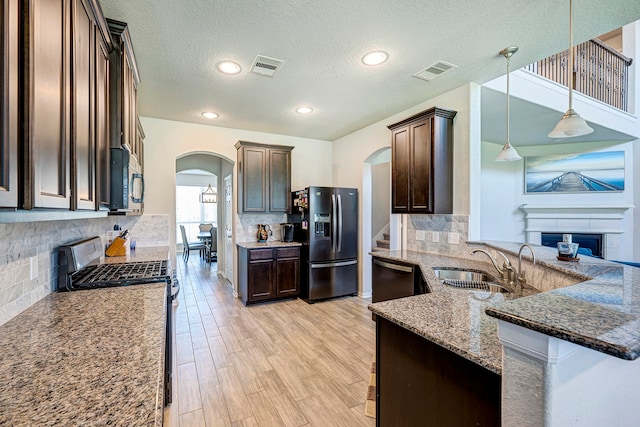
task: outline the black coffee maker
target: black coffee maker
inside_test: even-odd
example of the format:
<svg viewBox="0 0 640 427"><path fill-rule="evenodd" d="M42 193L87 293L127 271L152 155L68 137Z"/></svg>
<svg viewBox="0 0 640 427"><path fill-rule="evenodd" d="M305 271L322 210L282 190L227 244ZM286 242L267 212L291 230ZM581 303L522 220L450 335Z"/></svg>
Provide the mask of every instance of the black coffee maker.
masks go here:
<svg viewBox="0 0 640 427"><path fill-rule="evenodd" d="M294 225L290 223L282 223L282 241L287 242L293 242L294 236Z"/></svg>

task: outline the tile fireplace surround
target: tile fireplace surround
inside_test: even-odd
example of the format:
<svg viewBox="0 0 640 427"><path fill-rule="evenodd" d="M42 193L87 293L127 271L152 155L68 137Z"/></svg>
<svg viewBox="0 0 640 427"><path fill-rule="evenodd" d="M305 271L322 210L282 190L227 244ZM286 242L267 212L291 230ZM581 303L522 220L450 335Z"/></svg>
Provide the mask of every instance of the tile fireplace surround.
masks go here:
<svg viewBox="0 0 640 427"><path fill-rule="evenodd" d="M611 260L621 259L620 237L624 231L623 227L624 213L633 206L553 206L531 205L526 204L519 207L525 214L527 242L535 244L541 244L541 233L574 233L603 234L603 258Z"/></svg>

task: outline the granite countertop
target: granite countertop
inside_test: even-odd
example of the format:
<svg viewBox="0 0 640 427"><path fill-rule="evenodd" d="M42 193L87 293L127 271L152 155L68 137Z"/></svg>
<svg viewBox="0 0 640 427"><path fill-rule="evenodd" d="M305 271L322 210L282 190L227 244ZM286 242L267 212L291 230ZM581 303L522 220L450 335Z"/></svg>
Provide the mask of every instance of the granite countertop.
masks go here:
<svg viewBox="0 0 640 427"><path fill-rule="evenodd" d="M409 251L380 251L370 254L375 258L407 262L419 266L423 276L431 293L369 304L369 309L377 315L393 322L441 346L498 374L502 373L502 348L497 333L497 320L484 314L485 308L508 300L535 293L535 290L527 288L521 293L495 293L479 290L456 289L442 284L433 272L432 267L463 268L485 272L492 276L496 276L494 267L487 262Z"/></svg>
<svg viewBox="0 0 640 427"><path fill-rule="evenodd" d="M166 317L166 283L160 283L69 292L51 293L0 327L0 364L3 368L0 372L0 425L84 426L90 425L139 426L161 426L163 418L165 321ZM131 256L106 258L105 263L167 259L168 247L158 248L138 248Z"/></svg>
<svg viewBox="0 0 640 427"><path fill-rule="evenodd" d="M457 290L441 284L432 271L432 267L462 267L483 271L495 276L495 270L491 264L472 260L410 251L377 251L371 256L394 260L409 262L420 266L424 277L432 293L372 304L370 310L444 347L497 373L501 373L502 352L497 333L497 319L516 324L532 330L623 359L634 360L640 357L640 269L613 262L585 256L578 262L557 261L555 249L534 245L538 265L574 278L576 284L544 292L528 289L522 294L493 294L480 304L472 294L479 291ZM481 244L516 257L520 247L519 243L489 241L468 243ZM526 251L524 258L532 259Z"/></svg>
<svg viewBox="0 0 640 427"><path fill-rule="evenodd" d="M629 266L582 255L579 262L565 262L556 260L556 249L539 246L535 246L538 263L551 269L581 278L582 282L529 297L503 303L487 309L487 314L496 318L626 360L634 360L640 357L640 268ZM517 254L519 244L500 242L485 242L486 245L512 255Z"/></svg>
<svg viewBox="0 0 640 427"><path fill-rule="evenodd" d="M302 246L302 244L298 242L287 242L272 240L265 242L255 242L257 241L249 242L236 242L237 246L247 249L264 248L272 248L287 247L291 247Z"/></svg>

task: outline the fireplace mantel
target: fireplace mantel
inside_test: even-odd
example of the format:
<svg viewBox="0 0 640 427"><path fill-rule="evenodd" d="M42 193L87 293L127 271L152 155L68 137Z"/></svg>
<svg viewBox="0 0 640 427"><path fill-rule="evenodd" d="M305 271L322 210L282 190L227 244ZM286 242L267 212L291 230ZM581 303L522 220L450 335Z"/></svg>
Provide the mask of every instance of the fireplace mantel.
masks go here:
<svg viewBox="0 0 640 427"><path fill-rule="evenodd" d="M623 221L626 211L635 207L631 205L601 205L597 206L577 205L534 205L524 204L519 207L525 214L526 226L525 230L528 243L541 244L541 232L602 234L604 238L604 258L609 259L616 259L620 257L618 244L620 236L624 231L623 226Z"/></svg>
<svg viewBox="0 0 640 427"><path fill-rule="evenodd" d="M556 205L535 205L523 204L519 208L526 213L526 218L534 217L545 218L601 218L622 219L625 212L635 206L627 205L581 206L577 205L568 206Z"/></svg>

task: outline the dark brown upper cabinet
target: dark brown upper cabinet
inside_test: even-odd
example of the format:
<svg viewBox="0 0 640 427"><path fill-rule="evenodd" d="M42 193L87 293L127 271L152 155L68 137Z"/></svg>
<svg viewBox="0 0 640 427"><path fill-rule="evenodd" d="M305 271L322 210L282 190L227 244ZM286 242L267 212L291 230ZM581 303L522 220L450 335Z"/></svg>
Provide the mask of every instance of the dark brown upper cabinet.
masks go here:
<svg viewBox="0 0 640 427"><path fill-rule="evenodd" d="M70 154L71 138L71 90L70 23L71 11L70 2L66 0L27 0L24 4L25 27L24 78L25 99L23 115L24 131L23 149L24 153L23 178L24 197L23 204L24 209L41 208L71 208Z"/></svg>
<svg viewBox="0 0 640 427"><path fill-rule="evenodd" d="M19 13L18 9L19 5L19 0L0 0L0 19L2 23L0 38L2 49L0 68L0 106L1 110L0 123L0 207L7 208L18 208L18 141L19 117L18 102L19 98L18 91L18 56L19 52L18 37L20 29Z"/></svg>
<svg viewBox="0 0 640 427"><path fill-rule="evenodd" d="M453 122L456 112L435 107L387 127L392 131L392 213L449 214L453 213Z"/></svg>
<svg viewBox="0 0 640 427"><path fill-rule="evenodd" d="M99 207L108 209L110 201L110 133L109 122L110 118L109 105L109 92L110 88L109 73L110 62L109 61L111 46L111 39L107 29L101 30L96 26L96 36L97 40L95 56L96 57L95 74L95 107L96 165L97 194L99 199Z"/></svg>
<svg viewBox="0 0 640 427"><path fill-rule="evenodd" d="M291 151L295 148L290 146L268 145L243 141L239 141L235 146L238 151L238 177L240 193L238 199L238 211L244 213L289 212L291 204Z"/></svg>
<svg viewBox="0 0 640 427"><path fill-rule="evenodd" d="M97 172L102 147L98 146L100 128L106 122L104 105L104 87L98 87L98 66L105 66L99 61L100 49L110 49L110 39L98 0L25 0L23 15L25 30L23 71L24 69L23 152L22 184L23 192L22 205L23 209L44 208L60 208L76 210L95 210L99 208L99 188Z"/></svg>
<svg viewBox="0 0 640 427"><path fill-rule="evenodd" d="M112 146L114 148L126 147L137 162L140 163L137 141L137 88L140 82L140 78L130 35L126 23L118 21L106 19L111 33L113 47L110 58L110 103L111 125L110 129Z"/></svg>

